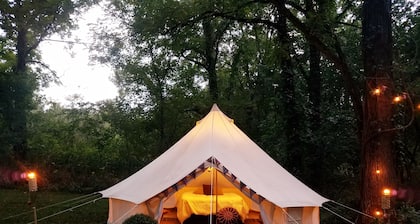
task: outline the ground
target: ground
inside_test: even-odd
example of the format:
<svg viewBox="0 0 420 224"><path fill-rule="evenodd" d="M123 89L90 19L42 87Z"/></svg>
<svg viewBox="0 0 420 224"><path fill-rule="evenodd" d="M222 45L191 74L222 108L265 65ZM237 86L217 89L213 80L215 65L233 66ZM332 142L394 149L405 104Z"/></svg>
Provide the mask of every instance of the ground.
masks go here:
<svg viewBox="0 0 420 224"><path fill-rule="evenodd" d="M26 224L34 221L33 205L37 208L37 218L42 219L68 209L68 211L51 217L40 223L72 224L76 223L95 224L106 223L108 212L108 201L105 199L100 199L91 203L96 197L93 195L89 196L88 194L78 194L62 192L41 191L36 193L36 197L35 204L28 204L29 196L28 191L17 189L0 189L0 223ZM85 203L86 204L78 208L75 208Z"/></svg>

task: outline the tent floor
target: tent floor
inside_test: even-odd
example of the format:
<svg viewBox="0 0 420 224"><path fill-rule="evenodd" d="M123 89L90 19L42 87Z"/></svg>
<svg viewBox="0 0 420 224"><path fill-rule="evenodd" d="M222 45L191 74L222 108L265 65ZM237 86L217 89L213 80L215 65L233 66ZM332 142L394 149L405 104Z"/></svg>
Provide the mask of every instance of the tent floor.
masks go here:
<svg viewBox="0 0 420 224"><path fill-rule="evenodd" d="M174 209L165 209L165 210L159 224L180 224L179 220L177 219L176 208L172 208ZM262 224L263 222L261 221L259 212L255 211L250 211L249 216L249 218L245 220L244 224ZM201 221L200 224L202 224Z"/></svg>

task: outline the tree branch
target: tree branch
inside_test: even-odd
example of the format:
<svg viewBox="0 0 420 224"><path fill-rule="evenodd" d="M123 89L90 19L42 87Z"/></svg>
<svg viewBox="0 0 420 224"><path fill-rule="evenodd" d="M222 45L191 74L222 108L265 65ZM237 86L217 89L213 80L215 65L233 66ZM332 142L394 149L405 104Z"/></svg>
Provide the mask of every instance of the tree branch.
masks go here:
<svg viewBox="0 0 420 224"><path fill-rule="evenodd" d="M352 74L345 59L344 55L339 47L338 41L336 38L335 45L335 50L339 52L335 52L331 49L325 44L316 36L312 33L308 27L303 23L294 15L283 5L279 4L276 0L272 2L279 8L279 12L283 15L299 30L300 30L307 40L311 43L329 60L334 63L335 67L341 72L344 80L344 84L346 89L352 100L353 104L353 108L356 114L359 121L361 121L363 116L361 99L361 95L358 88L356 86L352 77Z"/></svg>
<svg viewBox="0 0 420 224"><path fill-rule="evenodd" d="M58 84L62 84L59 79L58 75L55 70L51 69L50 66L41 61L35 60L30 60L26 62L29 64L37 64L46 69L51 73L52 80L53 82Z"/></svg>

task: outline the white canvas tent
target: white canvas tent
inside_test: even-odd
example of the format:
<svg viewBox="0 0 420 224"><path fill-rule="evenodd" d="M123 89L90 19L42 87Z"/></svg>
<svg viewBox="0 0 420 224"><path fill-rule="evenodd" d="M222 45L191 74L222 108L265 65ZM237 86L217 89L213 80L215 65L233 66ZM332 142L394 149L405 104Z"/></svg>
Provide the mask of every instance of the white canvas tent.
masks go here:
<svg viewBox="0 0 420 224"><path fill-rule="evenodd" d="M109 212L108 223L121 223L132 215L138 213L146 214L159 220L164 208L177 207L183 191L187 189L198 189L204 184L210 184L214 189L219 188L239 195L244 199L246 208L245 212L253 210L259 212L264 223L295 223L314 224L319 223L319 207L328 200L312 190L289 173L271 158L239 129L230 118L220 111L217 105L213 105L212 109L202 120L198 121L195 127L164 153L145 167L119 183L101 192L102 196L109 199ZM209 209L215 209L211 205Z"/></svg>

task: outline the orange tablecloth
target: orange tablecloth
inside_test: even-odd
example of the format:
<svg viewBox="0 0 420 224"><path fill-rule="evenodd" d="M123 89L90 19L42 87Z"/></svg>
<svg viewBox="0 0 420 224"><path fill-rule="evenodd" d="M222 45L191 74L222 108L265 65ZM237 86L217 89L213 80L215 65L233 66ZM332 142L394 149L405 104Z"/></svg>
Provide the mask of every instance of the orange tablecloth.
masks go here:
<svg viewBox="0 0 420 224"><path fill-rule="evenodd" d="M191 192L185 192L179 197L177 204L177 216L180 222L182 223L189 217L193 214L200 215L208 215L212 212L214 214L216 213L216 209L219 210L226 207L231 207L237 210L243 220L249 212L249 207L242 197L234 193L225 193L221 195L211 195L198 194Z"/></svg>

